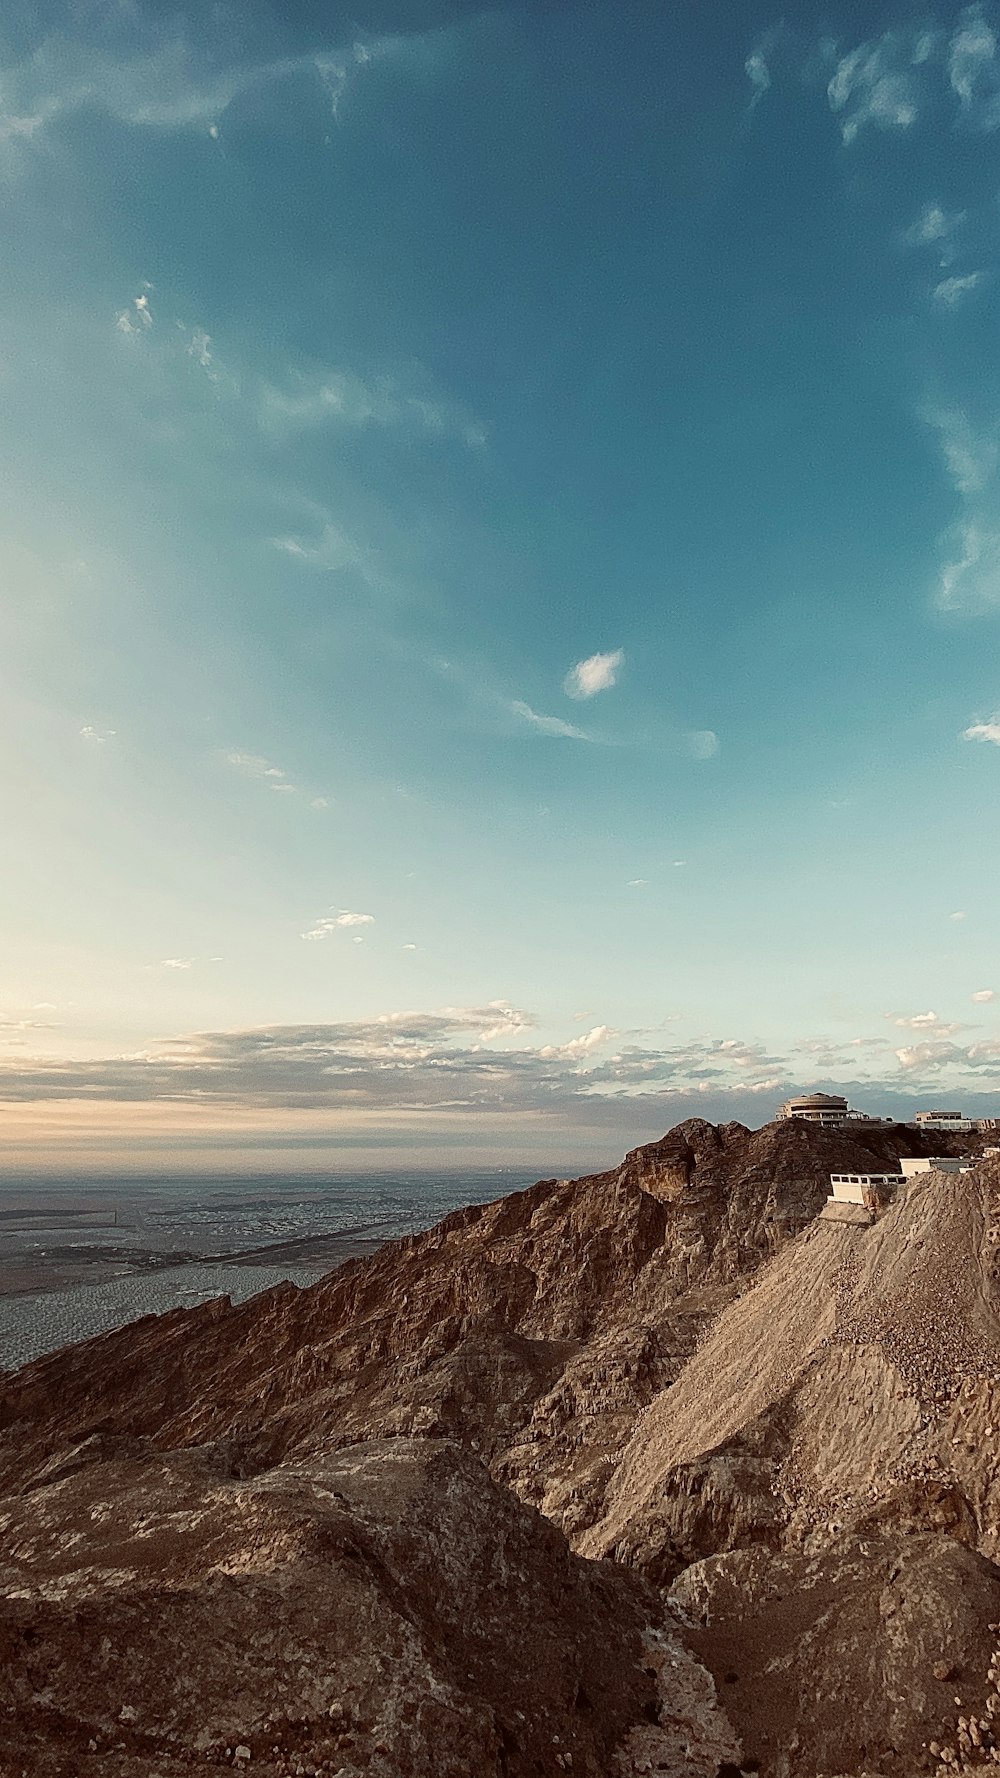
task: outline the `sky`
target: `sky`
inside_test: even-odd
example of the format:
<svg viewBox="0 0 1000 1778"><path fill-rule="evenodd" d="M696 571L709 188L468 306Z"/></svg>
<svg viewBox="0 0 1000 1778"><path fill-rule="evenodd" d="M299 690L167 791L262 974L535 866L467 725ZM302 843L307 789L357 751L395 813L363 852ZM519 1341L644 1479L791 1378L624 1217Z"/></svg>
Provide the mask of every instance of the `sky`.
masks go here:
<svg viewBox="0 0 1000 1778"><path fill-rule="evenodd" d="M995 917L1000 858L1000 7L802 3L786 16L755 0L676 8L648 0L539 0L490 8L444 0L250 0L207 8L129 0L7 0L0 46L0 1168L54 1170L523 1165L560 1173L605 1163L690 1115L764 1123L788 1092L826 1087L870 1112L1000 1111L1000 970Z"/></svg>

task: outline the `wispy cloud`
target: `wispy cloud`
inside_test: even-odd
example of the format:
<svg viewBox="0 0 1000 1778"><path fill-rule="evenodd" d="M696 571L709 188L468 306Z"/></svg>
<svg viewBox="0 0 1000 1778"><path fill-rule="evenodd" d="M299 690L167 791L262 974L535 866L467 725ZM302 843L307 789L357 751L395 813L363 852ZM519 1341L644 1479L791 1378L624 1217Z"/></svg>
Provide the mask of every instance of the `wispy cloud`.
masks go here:
<svg viewBox="0 0 1000 1778"><path fill-rule="evenodd" d="M264 430L281 435L325 426L358 427L410 427L440 437L455 437L471 449L481 449L487 438L483 423L432 388L426 373L414 370L407 379L384 373L367 380L347 370L325 368L309 373L299 371L289 375L284 386L264 383L259 397L258 420Z"/></svg>
<svg viewBox="0 0 1000 1778"><path fill-rule="evenodd" d="M917 220L904 232L902 238L905 244L920 247L933 247L938 249L953 236L966 220L965 212L946 212L939 204L929 203L924 208Z"/></svg>
<svg viewBox="0 0 1000 1778"><path fill-rule="evenodd" d="M921 1072L940 1069L949 1063L968 1059L960 1047L943 1039L934 1039L912 1046L898 1049L895 1053L901 1067L908 1072Z"/></svg>
<svg viewBox="0 0 1000 1778"><path fill-rule="evenodd" d="M937 434L946 472L961 502L958 517L939 541L945 559L939 576L937 602L943 609L985 611L1000 603L1000 490L996 487L999 456L997 427L975 426L960 409L925 408L921 416Z"/></svg>
<svg viewBox="0 0 1000 1778"><path fill-rule="evenodd" d="M261 780L270 789L279 792L294 793L296 788L283 769L278 767L264 757L240 751L227 751L224 756L227 763L232 767L247 776Z"/></svg>
<svg viewBox="0 0 1000 1778"><path fill-rule="evenodd" d="M557 717L535 712L525 701L515 700L508 705L512 714L538 732L546 735L583 741L588 741L592 738L579 729Z"/></svg>
<svg viewBox="0 0 1000 1778"><path fill-rule="evenodd" d="M620 648L606 653L597 653L580 661L569 671L564 681L564 689L568 695L576 699L588 699L600 692L614 686L624 661L624 650Z"/></svg>
<svg viewBox="0 0 1000 1778"><path fill-rule="evenodd" d="M963 519L950 534L953 546L953 558L941 571L939 602L945 609L984 610L1000 604L1000 531L976 519Z"/></svg>
<svg viewBox="0 0 1000 1778"><path fill-rule="evenodd" d="M965 113L972 113L980 100L995 101L997 90L997 76L995 64L997 39L981 5L973 5L965 8L950 43L948 55L948 72L951 85Z"/></svg>
<svg viewBox="0 0 1000 1778"><path fill-rule="evenodd" d="M340 527L327 520L312 538L291 535L273 537L270 541L275 549L310 567L330 572L351 569L357 569L367 581L376 578L373 567L361 546Z"/></svg>
<svg viewBox="0 0 1000 1778"><path fill-rule="evenodd" d="M371 1020L199 1033L154 1045L139 1054L86 1060L26 1054L19 1038L16 1052L0 1052L0 1095L7 1105L71 1100L89 1105L170 1104L178 1113L186 1100L200 1118L213 1105L245 1117L252 1111L310 1111L361 1120L405 1113L418 1125L436 1111L462 1117L493 1109L510 1130L518 1117L561 1119L568 1131L591 1123L635 1131L639 1122L664 1128L700 1103L722 1117L761 1106L765 1116L792 1087L841 1088L867 1109L912 1108L922 1079L975 1090L994 1073L1000 1040L981 1040L965 1048L935 1030L894 1052L898 1073L885 1074L881 1040L870 1048L815 1039L779 1056L753 1040L697 1038L663 1047L629 1043L615 1049L616 1035L607 1025L594 1025L579 1037L532 1046L524 1038L536 1022L532 1014L500 1001L431 1012L393 1012Z"/></svg>
<svg viewBox="0 0 1000 1778"><path fill-rule="evenodd" d="M207 72L207 59L193 48L185 36L176 30L152 37L141 54L117 57L56 32L47 36L29 57L6 66L0 91L0 142L24 148L61 120L85 108L98 108L128 127L162 131L202 131L217 138L219 120L237 98L279 83L311 81L333 115L338 116L348 84L373 64L401 51L404 39L386 36L346 44L338 51L261 61L235 61Z"/></svg>
<svg viewBox="0 0 1000 1778"><path fill-rule="evenodd" d="M960 276L951 276L937 283L932 290L932 299L937 306L949 310L953 310L976 290L983 283L984 275L980 270Z"/></svg>
<svg viewBox="0 0 1000 1778"><path fill-rule="evenodd" d="M907 129L915 122L918 114L918 94L914 72L913 44L902 35L890 32L878 40L862 44L839 60L827 89L831 109L839 116L842 138L845 144L851 144L864 128Z"/></svg>
<svg viewBox="0 0 1000 1778"><path fill-rule="evenodd" d="M697 760L706 761L715 757L720 751L720 743L718 735L713 730L689 730L685 738L687 750L691 757Z"/></svg>
<svg viewBox="0 0 1000 1778"><path fill-rule="evenodd" d="M319 940L343 930L374 925L374 915L342 910L333 915L320 918L313 926L301 934L302 938L308 940Z"/></svg>
<svg viewBox="0 0 1000 1778"><path fill-rule="evenodd" d="M93 724L85 724L80 730L80 737L90 743L101 745L115 737L116 731L110 728L103 728Z"/></svg>
<svg viewBox="0 0 1000 1778"><path fill-rule="evenodd" d="M963 731L962 738L966 740L989 743L1000 746L1000 713L990 719L972 724Z"/></svg>
<svg viewBox="0 0 1000 1778"><path fill-rule="evenodd" d="M195 328L192 332L186 348L188 356L194 359L196 363L214 379L219 374L213 368L213 354L211 348L211 336L202 328Z"/></svg>
<svg viewBox="0 0 1000 1778"><path fill-rule="evenodd" d="M744 70L753 90L747 109L752 112L771 88L771 77L765 44L761 42L747 57L744 64Z"/></svg>
<svg viewBox="0 0 1000 1778"><path fill-rule="evenodd" d="M980 493L995 475L998 464L998 448L995 430L986 431L975 427L960 409L926 408L922 416L936 432L948 475L957 491L965 496Z"/></svg>
<svg viewBox="0 0 1000 1778"><path fill-rule="evenodd" d="M189 971L193 966L193 959L175 958L164 958L160 964L161 968L176 971Z"/></svg>
<svg viewBox="0 0 1000 1778"><path fill-rule="evenodd" d="M126 335L134 335L149 331L153 326L154 320L150 303L150 293L154 287L147 282L129 305L118 313L116 319L116 327L119 332Z"/></svg>

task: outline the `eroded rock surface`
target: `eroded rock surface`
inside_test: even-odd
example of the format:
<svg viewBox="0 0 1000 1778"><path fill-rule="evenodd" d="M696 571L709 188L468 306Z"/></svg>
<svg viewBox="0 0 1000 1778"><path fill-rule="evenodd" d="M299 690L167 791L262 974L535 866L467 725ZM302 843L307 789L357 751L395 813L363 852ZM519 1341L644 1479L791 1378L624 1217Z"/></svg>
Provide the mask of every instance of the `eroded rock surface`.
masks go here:
<svg viewBox="0 0 1000 1778"><path fill-rule="evenodd" d="M815 1221L833 1170L883 1170L931 1143L904 1129L836 1133L788 1123L755 1131L690 1121L595 1179L546 1182L345 1266L307 1291L284 1286L233 1309L225 1301L146 1320L0 1379L1 1774L173 1774L189 1767L459 1778L681 1771L733 1778L742 1758L781 1778L932 1771L939 1757L954 1769L992 1759L992 1710L1000 1714L996 1545L1000 1515L1000 1347L996 1271L1000 1239L1000 1166L987 1160L966 1176L922 1175L871 1229ZM840 1715L819 1698L828 1678Z"/></svg>
<svg viewBox="0 0 1000 1778"><path fill-rule="evenodd" d="M714 1775L738 1751L707 1674L680 1645L670 1611L654 1591L614 1567L576 1558L553 1526L492 1483L481 1462L447 1441L389 1440L352 1446L317 1464L279 1466L252 1479L234 1478L218 1449L167 1453L98 1436L3 1511L0 1715L9 1724L0 1758L6 1771L142 1774L232 1767L239 1746L253 1772L283 1774L301 1768L383 1778L526 1778L538 1772L631 1773L647 1757L660 1770Z"/></svg>

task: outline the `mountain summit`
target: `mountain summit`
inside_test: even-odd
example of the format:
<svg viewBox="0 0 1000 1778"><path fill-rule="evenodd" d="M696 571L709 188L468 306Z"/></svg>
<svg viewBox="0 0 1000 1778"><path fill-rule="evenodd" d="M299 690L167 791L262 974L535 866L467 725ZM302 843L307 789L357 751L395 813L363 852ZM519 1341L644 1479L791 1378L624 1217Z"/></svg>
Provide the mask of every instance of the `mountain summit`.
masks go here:
<svg viewBox="0 0 1000 1778"><path fill-rule="evenodd" d="M547 1181L344 1266L306 1291L285 1285L234 1308L224 1300L139 1322L0 1378L0 1483L6 1547L1 1624L8 1770L126 1777L204 1770L453 1778L646 1772L899 1773L991 1760L1000 1570L996 1569L1000 1424L1000 1163L985 1157L967 1174L918 1174L870 1228L822 1219L831 1171L895 1171L900 1155L977 1151L977 1139L879 1125L839 1131L788 1121L756 1130L691 1120L594 1178Z"/></svg>

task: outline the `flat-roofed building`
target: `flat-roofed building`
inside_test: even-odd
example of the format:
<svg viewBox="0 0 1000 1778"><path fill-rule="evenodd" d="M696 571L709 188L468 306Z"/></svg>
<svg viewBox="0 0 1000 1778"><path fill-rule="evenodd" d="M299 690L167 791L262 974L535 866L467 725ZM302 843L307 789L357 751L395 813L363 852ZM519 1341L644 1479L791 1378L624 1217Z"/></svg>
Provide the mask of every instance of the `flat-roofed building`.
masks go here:
<svg viewBox="0 0 1000 1778"><path fill-rule="evenodd" d="M812 1093L789 1098L780 1107L777 1114L778 1119L796 1119L813 1123L832 1125L841 1125L851 1117L846 1098L820 1093Z"/></svg>
<svg viewBox="0 0 1000 1778"><path fill-rule="evenodd" d="M843 1173L831 1174L831 1198L838 1202L862 1204L869 1208L885 1202L899 1187L903 1180L903 1174L897 1173Z"/></svg>
<svg viewBox="0 0 1000 1778"><path fill-rule="evenodd" d="M937 1128L959 1132L969 1132L975 1127L974 1120L967 1118L959 1111L937 1110L916 1112L913 1122L918 1128Z"/></svg>
<svg viewBox="0 0 1000 1778"><path fill-rule="evenodd" d="M975 1162L968 1157L936 1157L910 1157L901 1159L900 1166L903 1176L908 1179L924 1172L934 1171L957 1174L969 1171Z"/></svg>

